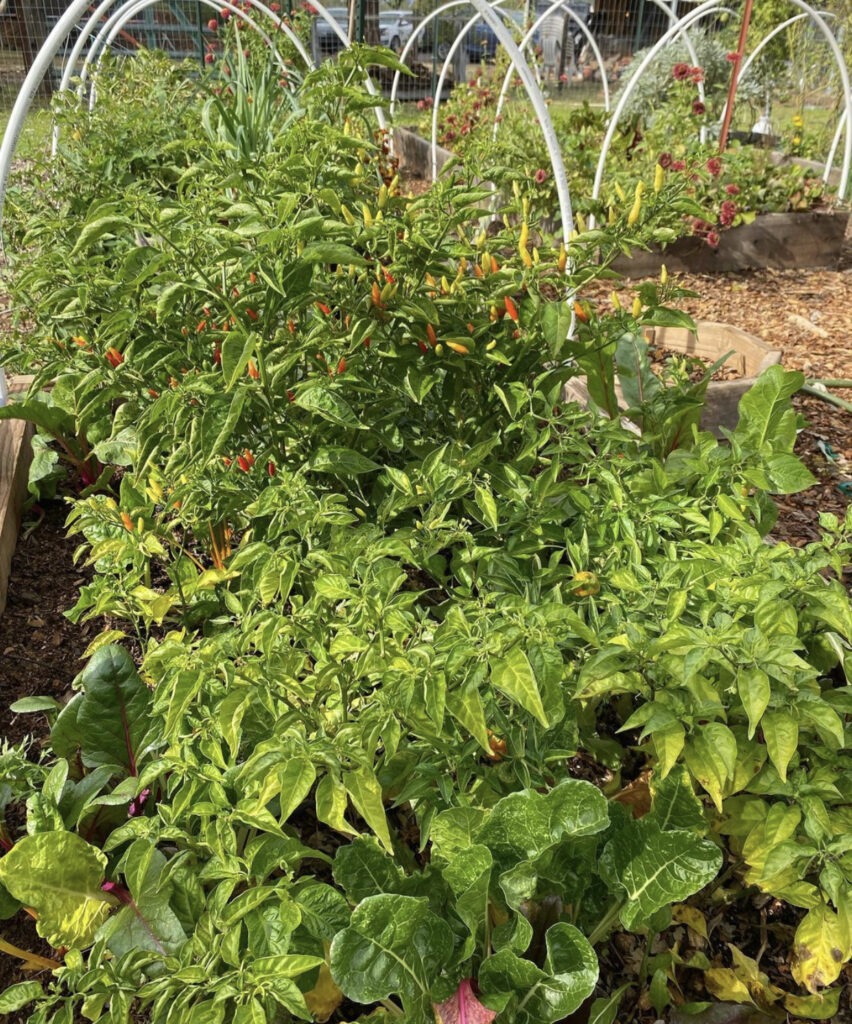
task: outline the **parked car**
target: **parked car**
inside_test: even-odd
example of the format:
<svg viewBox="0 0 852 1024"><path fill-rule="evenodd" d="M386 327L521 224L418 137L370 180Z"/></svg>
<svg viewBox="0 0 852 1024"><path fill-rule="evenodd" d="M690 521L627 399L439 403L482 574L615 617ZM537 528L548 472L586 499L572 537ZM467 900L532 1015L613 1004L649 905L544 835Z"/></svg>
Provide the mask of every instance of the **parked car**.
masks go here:
<svg viewBox="0 0 852 1024"><path fill-rule="evenodd" d="M331 26L324 18L315 17L313 30L319 57L331 56L343 49L343 44ZM332 7L327 9L329 14L344 31L348 31L349 13L348 7Z"/></svg>
<svg viewBox="0 0 852 1024"><path fill-rule="evenodd" d="M414 20L410 12L405 10L380 11L379 18L380 36L382 44L398 53L409 39L414 29Z"/></svg>

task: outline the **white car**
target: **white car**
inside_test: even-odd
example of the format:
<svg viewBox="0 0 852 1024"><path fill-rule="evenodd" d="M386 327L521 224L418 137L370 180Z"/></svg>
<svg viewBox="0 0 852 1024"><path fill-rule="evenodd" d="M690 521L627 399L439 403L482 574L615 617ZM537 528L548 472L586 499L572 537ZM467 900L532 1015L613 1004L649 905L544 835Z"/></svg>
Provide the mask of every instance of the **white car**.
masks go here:
<svg viewBox="0 0 852 1024"><path fill-rule="evenodd" d="M398 53L410 37L414 28L414 21L410 12L405 10L380 11L379 22L381 43Z"/></svg>

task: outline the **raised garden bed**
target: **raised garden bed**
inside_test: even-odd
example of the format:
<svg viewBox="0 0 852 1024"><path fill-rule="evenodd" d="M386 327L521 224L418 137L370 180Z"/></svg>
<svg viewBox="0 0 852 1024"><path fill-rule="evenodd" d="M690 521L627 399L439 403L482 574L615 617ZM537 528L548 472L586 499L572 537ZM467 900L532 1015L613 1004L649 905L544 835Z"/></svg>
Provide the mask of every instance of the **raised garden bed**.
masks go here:
<svg viewBox="0 0 852 1024"><path fill-rule="evenodd" d="M839 261L849 216L848 211L822 211L816 212L763 214L750 224L739 226L721 234L719 246L713 249L700 237L686 237L679 239L663 250L656 249L645 252L634 251L630 256L619 257L613 264L613 269L627 277L638 278L657 274L663 264L671 271L694 273L717 273L765 268L781 270L815 267L836 267Z"/></svg>
<svg viewBox="0 0 852 1024"><path fill-rule="evenodd" d="M710 321L697 321L695 332L676 327L648 328L645 335L647 342L666 350L705 360L711 364L727 353L731 353L724 365L725 369L737 374L736 379L712 380L708 386L704 408L700 423L701 429L711 431L719 437L723 428L730 430L737 425L739 400L761 373L769 367L780 363L782 352L768 345L753 335L731 325ZM584 376L569 381L566 387L566 396L583 404L588 405L589 397ZM621 404L621 393L616 383L616 392Z"/></svg>
<svg viewBox="0 0 852 1024"><path fill-rule="evenodd" d="M22 508L26 494L28 471L32 455L30 440L32 433L31 425L22 420L0 421L0 615L5 608L11 561L16 546ZM20 393L26 390L32 378L14 377L8 381L10 394Z"/></svg>

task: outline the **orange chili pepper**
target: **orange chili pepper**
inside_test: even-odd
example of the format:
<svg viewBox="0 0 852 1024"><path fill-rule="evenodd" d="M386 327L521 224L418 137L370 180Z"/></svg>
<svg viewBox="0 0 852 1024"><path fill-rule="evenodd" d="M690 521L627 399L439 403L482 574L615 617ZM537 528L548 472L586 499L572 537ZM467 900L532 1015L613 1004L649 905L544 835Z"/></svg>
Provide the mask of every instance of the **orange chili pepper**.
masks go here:
<svg viewBox="0 0 852 1024"><path fill-rule="evenodd" d="M504 300L505 310L506 314L517 324L519 320L519 315L517 307L510 296L506 296Z"/></svg>
<svg viewBox="0 0 852 1024"><path fill-rule="evenodd" d="M259 378L260 374L258 369L253 359L249 359L247 366L247 372L250 378L255 380Z"/></svg>

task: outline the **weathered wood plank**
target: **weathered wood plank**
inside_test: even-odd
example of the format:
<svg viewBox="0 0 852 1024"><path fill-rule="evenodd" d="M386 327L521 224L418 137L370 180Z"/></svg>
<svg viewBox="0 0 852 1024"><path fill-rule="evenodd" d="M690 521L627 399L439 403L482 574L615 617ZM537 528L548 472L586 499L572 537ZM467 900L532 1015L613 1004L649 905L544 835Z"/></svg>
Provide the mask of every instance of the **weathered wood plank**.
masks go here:
<svg viewBox="0 0 852 1024"><path fill-rule="evenodd" d="M0 615L5 608L7 597L11 561L16 547L22 509L26 495L29 466L32 458L31 438L32 426L21 420L0 420ZM10 394L26 390L32 378L19 377L8 380Z"/></svg>
<svg viewBox="0 0 852 1024"><path fill-rule="evenodd" d="M760 215L754 222L721 232L719 248L713 249L701 238L689 237L678 239L663 251L635 252L630 256L618 257L612 268L631 279L658 274L663 263L669 271L693 273L716 273L765 268L772 269L798 269L810 267L833 267L839 261L849 214L842 212L781 213Z"/></svg>

